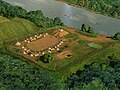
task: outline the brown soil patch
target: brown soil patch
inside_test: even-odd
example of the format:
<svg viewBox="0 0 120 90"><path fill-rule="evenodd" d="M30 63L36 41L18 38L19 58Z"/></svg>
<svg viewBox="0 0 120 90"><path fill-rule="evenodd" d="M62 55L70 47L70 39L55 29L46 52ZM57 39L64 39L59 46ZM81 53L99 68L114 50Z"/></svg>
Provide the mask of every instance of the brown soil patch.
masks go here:
<svg viewBox="0 0 120 90"><path fill-rule="evenodd" d="M69 59L68 55L72 55L72 52L70 51L65 51L60 53L57 55L57 59L58 58L62 59L68 57Z"/></svg>
<svg viewBox="0 0 120 90"><path fill-rule="evenodd" d="M28 44L27 43L27 47L31 49L32 50L36 51L40 51L52 46L58 43L59 43L59 41L56 37L49 35L45 37L44 37L41 39L39 39Z"/></svg>
<svg viewBox="0 0 120 90"><path fill-rule="evenodd" d="M101 35L100 35L95 38L85 36L78 33L77 33L75 29L71 28L67 28L64 30L66 30L71 33L73 33L77 35L79 35L77 36L81 39L83 39L93 42L112 42L114 41L110 38L105 37L107 36Z"/></svg>
<svg viewBox="0 0 120 90"><path fill-rule="evenodd" d="M54 32L54 36L57 37L62 37L70 33L68 33L68 32L62 29L60 29L55 31Z"/></svg>

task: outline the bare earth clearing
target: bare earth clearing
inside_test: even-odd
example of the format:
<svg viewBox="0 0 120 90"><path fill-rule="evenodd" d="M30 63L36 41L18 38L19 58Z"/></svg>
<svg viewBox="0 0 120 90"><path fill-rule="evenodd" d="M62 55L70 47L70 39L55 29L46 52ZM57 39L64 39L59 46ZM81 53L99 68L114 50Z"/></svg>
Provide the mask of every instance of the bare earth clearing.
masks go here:
<svg viewBox="0 0 120 90"><path fill-rule="evenodd" d="M60 41L58 39L51 35L47 35L49 36L44 37L41 39L39 39L28 44L27 43L27 47L31 49L32 50L36 51L40 51L52 46L58 43Z"/></svg>
<svg viewBox="0 0 120 90"><path fill-rule="evenodd" d="M100 35L95 38L85 36L78 33L77 33L75 29L70 28L66 28L65 30L71 33L73 33L77 35L79 35L77 36L81 39L83 39L93 42L112 42L114 41L110 38L105 37L107 36L101 35Z"/></svg>

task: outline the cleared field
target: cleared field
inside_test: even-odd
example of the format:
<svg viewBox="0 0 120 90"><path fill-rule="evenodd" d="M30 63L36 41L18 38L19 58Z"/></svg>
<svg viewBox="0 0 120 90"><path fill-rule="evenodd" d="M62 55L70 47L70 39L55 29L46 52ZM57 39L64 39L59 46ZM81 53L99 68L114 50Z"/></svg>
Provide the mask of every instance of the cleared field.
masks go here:
<svg viewBox="0 0 120 90"><path fill-rule="evenodd" d="M89 43L88 45L89 47L98 48L102 48L102 46L96 43Z"/></svg>
<svg viewBox="0 0 120 90"><path fill-rule="evenodd" d="M6 40L14 39L17 38L24 37L30 34L34 34L36 29L38 28L34 25L34 24L27 20L19 18L17 18L10 20L4 17L1 17L0 15L0 22L1 20L0 27L0 42Z"/></svg>
<svg viewBox="0 0 120 90"><path fill-rule="evenodd" d="M27 43L27 47L34 51L40 51L52 46L58 43L59 41L57 38L51 35L49 35L47 36L42 38L38 40L32 42L28 44Z"/></svg>
<svg viewBox="0 0 120 90"><path fill-rule="evenodd" d="M0 16L0 23L2 23L10 21L10 20L4 17Z"/></svg>

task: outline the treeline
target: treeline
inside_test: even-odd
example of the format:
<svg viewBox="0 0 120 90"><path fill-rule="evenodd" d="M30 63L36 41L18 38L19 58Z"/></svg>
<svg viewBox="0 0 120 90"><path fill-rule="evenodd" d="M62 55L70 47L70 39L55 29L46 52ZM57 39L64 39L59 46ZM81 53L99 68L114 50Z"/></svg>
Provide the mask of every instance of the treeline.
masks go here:
<svg viewBox="0 0 120 90"><path fill-rule="evenodd" d="M120 42L120 32L116 33L112 38L112 39L117 40L119 40Z"/></svg>
<svg viewBox="0 0 120 90"><path fill-rule="evenodd" d="M1 55L0 53L0 90L119 90L120 88L120 62L115 62L113 61L109 63L111 64L106 64L92 63L91 65L87 65L83 66L86 68L82 71L78 70L77 72L72 75L63 83L58 80L57 80L46 71L30 63L22 61L16 58L6 55Z"/></svg>
<svg viewBox="0 0 120 90"><path fill-rule="evenodd" d="M57 90L61 87L59 81L55 80L49 73L40 68L29 63L29 64L16 58L10 57L12 56L4 55L0 55L0 90Z"/></svg>
<svg viewBox="0 0 120 90"><path fill-rule="evenodd" d="M3 16L12 19L10 18L18 17L27 19L34 23L39 27L47 27L48 28L49 27L60 26L64 25L61 21L59 17L54 18L56 19L51 19L47 17L47 18L44 16L41 10L27 12L26 10L18 6L13 6L8 3L4 2L5 1L0 0L0 15L2 15Z"/></svg>
<svg viewBox="0 0 120 90"><path fill-rule="evenodd" d="M63 0L70 3L71 4L73 4L81 6L92 10L100 13L107 14L109 16L115 17L116 18L120 18L120 0Z"/></svg>
<svg viewBox="0 0 120 90"><path fill-rule="evenodd" d="M120 62L110 62L110 64L109 65L105 64L91 63L93 64L86 66L88 65L84 66L86 68L82 71L79 71L79 70L68 78L66 82L65 80L66 85L65 90L120 90Z"/></svg>

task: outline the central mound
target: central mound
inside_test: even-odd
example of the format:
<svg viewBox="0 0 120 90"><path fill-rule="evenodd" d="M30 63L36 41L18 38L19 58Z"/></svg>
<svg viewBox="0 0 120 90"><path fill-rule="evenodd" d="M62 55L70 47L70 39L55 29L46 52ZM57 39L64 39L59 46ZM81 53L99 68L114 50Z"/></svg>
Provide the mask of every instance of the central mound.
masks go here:
<svg viewBox="0 0 120 90"><path fill-rule="evenodd" d="M55 37L51 35L47 35L47 36L32 42L27 44L27 47L34 51L40 51L48 48L49 47L50 47L60 42L59 41L56 37Z"/></svg>

